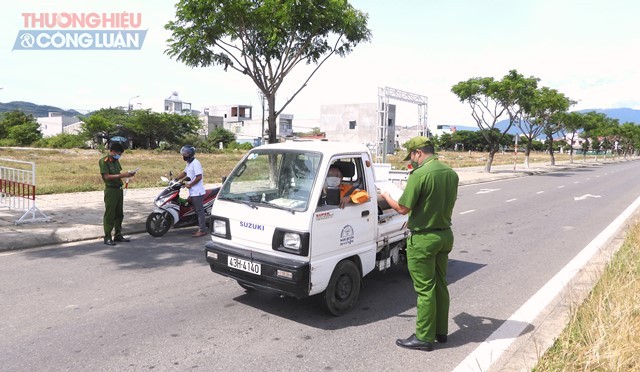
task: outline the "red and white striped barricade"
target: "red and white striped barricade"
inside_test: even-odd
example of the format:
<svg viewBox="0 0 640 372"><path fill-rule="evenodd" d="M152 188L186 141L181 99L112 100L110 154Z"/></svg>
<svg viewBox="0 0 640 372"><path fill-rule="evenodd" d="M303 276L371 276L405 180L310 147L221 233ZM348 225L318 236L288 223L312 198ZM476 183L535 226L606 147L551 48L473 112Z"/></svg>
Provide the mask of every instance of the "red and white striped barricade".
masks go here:
<svg viewBox="0 0 640 372"><path fill-rule="evenodd" d="M24 211L24 213L19 219L15 221L16 225L23 223L43 221L49 221L52 219L36 207L36 178L35 163L8 159L0 158L0 207L6 207L17 210ZM3 166L8 163L14 166Z"/></svg>

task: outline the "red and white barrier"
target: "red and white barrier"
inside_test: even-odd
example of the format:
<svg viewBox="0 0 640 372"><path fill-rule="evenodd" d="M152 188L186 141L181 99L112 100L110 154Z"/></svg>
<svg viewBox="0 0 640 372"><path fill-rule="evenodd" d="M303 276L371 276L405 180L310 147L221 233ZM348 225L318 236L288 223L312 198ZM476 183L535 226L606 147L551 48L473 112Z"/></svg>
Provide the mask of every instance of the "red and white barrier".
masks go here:
<svg viewBox="0 0 640 372"><path fill-rule="evenodd" d="M49 221L52 219L39 210L36 206L36 180L35 163L8 159L0 158L0 207L6 207L17 210L24 211L24 213L19 219L15 221L16 226L21 223L43 221ZM1 165L6 163L21 164L24 169Z"/></svg>

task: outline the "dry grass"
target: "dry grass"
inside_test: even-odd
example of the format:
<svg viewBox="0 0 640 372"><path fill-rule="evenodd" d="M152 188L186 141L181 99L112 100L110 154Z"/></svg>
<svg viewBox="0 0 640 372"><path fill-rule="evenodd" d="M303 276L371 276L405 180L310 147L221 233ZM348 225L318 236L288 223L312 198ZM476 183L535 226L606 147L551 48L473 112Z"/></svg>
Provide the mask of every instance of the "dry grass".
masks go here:
<svg viewBox="0 0 640 372"><path fill-rule="evenodd" d="M102 190L104 186L99 173L98 162L101 156L107 155L97 150L61 150L39 149L0 149L0 157L14 160L31 161L36 162L36 182L38 189L37 194L46 194ZM170 170L176 174L184 169L185 164L180 154L173 152L166 152L127 150L120 161L124 171L131 170L140 167L138 174L130 180L129 188L140 188L164 186L160 179L160 175L168 175ZM242 152L219 154L198 154L197 156L203 165L206 183L215 183L220 182L222 176L227 175L243 154ZM0 162L4 166L18 167L13 163Z"/></svg>
<svg viewBox="0 0 640 372"><path fill-rule="evenodd" d="M0 158L35 162L38 194L46 194L102 190L103 186L98 169L98 159L106 154L96 150L31 149L3 148L0 152ZM175 173L184 169L184 162L179 153L144 150L127 150L120 161L124 171L140 167L139 173L130 181L129 188L140 188L162 186L160 175L166 175L171 170ZM219 183L222 176L227 175L245 152L237 151L218 154L197 154L204 168L206 183ZM454 168L474 166L484 166L488 153L468 152L439 152L440 159ZM514 164L514 153L497 153L494 159L493 165ZM407 162L402 161L404 154L402 151L399 155L391 155L386 159L397 169L406 169ZM541 153L531 154L530 162L549 162L549 156ZM568 160L568 155L556 154L556 161ZM522 164L525 158L521 153L517 155L518 164ZM9 165L0 161L0 165Z"/></svg>
<svg viewBox="0 0 640 372"><path fill-rule="evenodd" d="M588 297L572 315L568 325L552 347L541 359L534 371L640 371L640 223L629 230L625 243L609 264L601 278Z"/></svg>

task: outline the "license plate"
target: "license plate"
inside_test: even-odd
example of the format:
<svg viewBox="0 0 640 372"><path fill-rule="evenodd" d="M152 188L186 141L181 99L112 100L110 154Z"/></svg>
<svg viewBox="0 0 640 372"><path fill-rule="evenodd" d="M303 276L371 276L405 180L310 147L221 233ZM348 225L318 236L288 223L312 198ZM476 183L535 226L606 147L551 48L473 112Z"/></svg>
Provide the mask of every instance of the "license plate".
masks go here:
<svg viewBox="0 0 640 372"><path fill-rule="evenodd" d="M234 257L228 256L228 267L240 270L251 273L257 275L261 275L261 265L257 263Z"/></svg>

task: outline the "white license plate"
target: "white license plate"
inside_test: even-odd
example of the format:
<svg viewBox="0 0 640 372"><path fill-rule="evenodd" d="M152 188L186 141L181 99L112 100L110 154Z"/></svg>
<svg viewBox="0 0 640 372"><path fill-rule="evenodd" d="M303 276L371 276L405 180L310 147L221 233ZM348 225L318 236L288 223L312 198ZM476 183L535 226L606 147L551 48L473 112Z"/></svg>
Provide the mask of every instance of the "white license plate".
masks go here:
<svg viewBox="0 0 640 372"><path fill-rule="evenodd" d="M228 256L228 267L240 270L251 273L257 275L261 275L261 264L255 263L242 259L230 256Z"/></svg>

